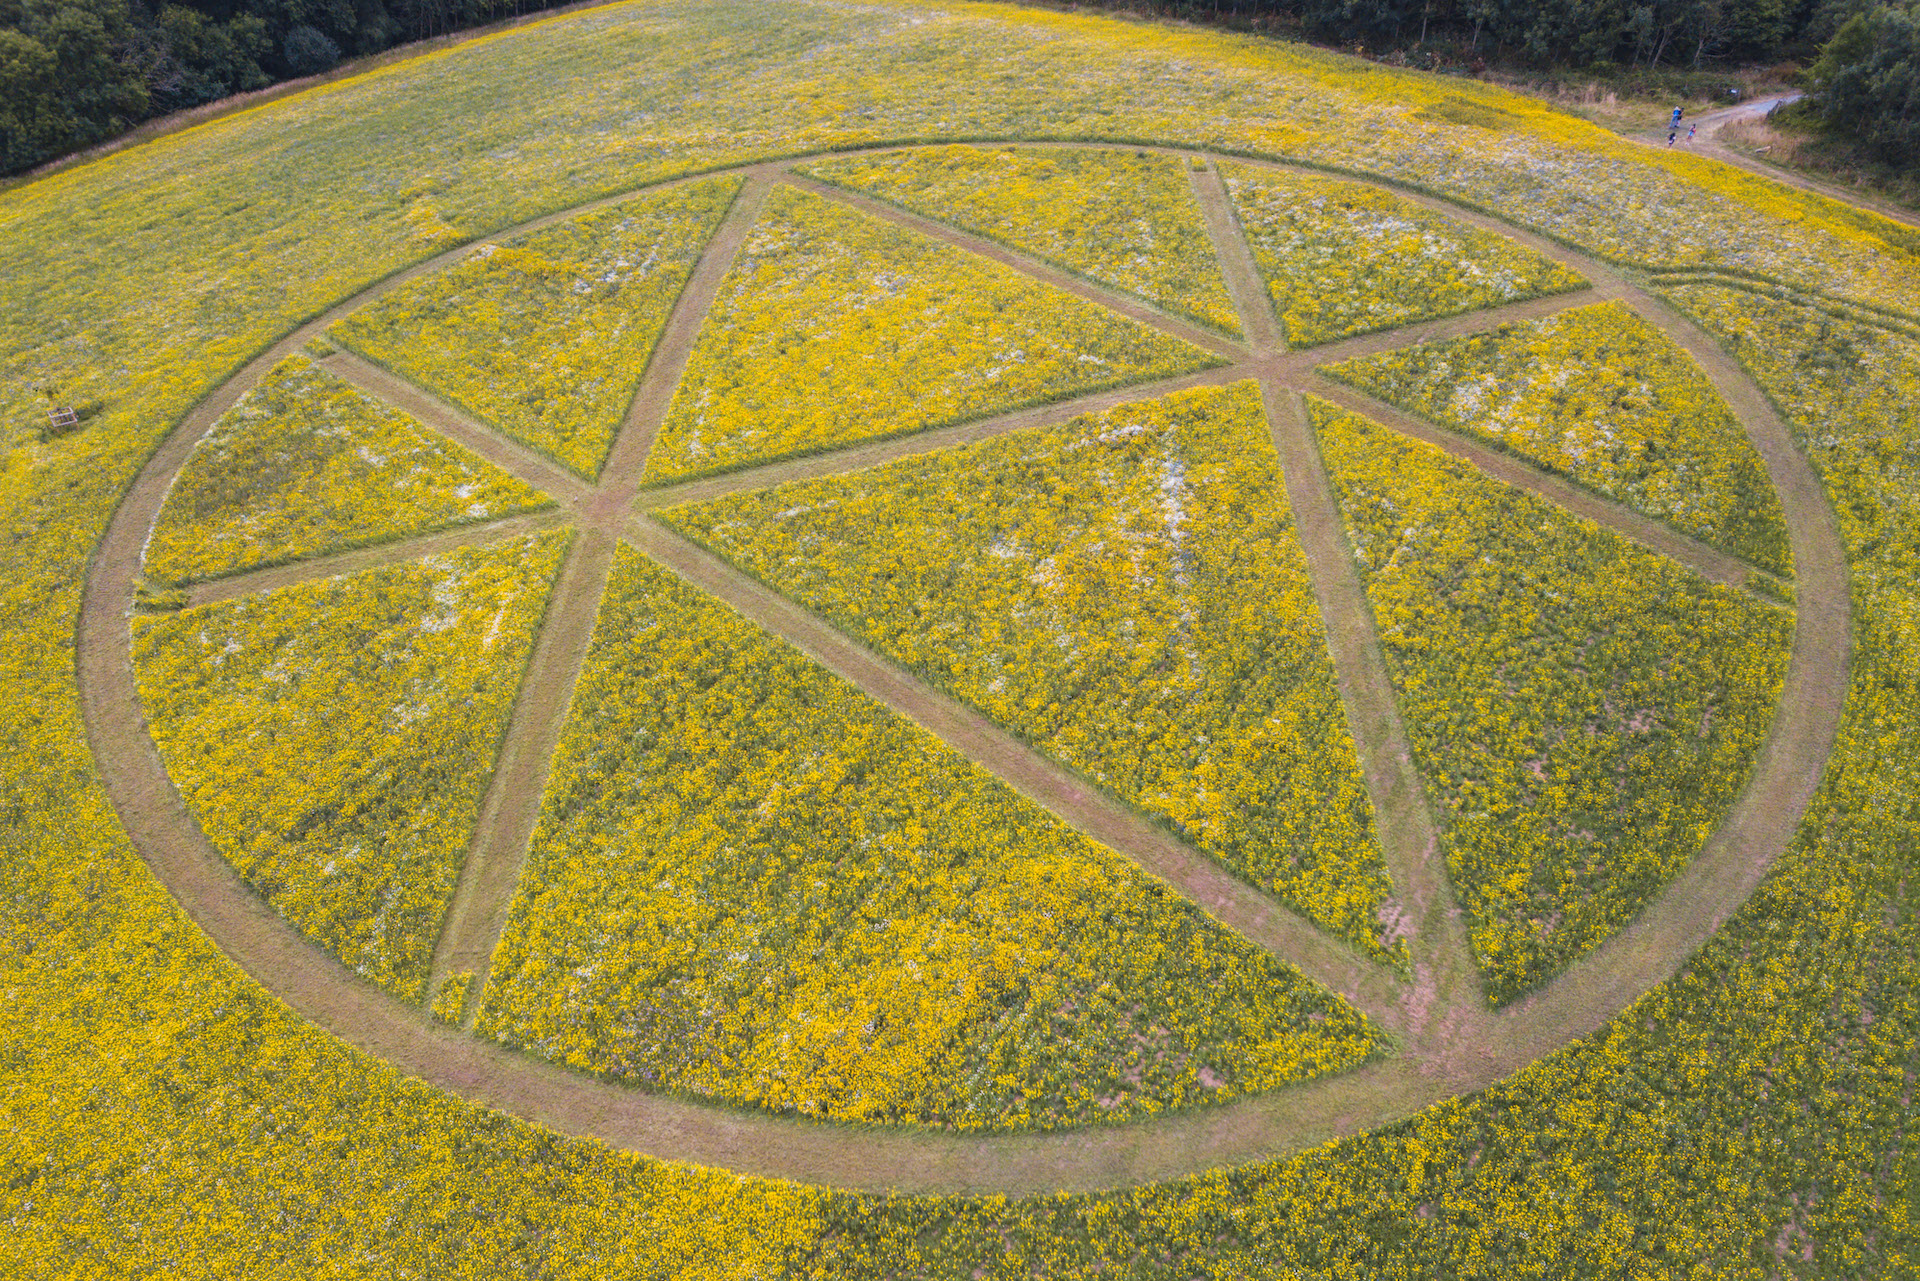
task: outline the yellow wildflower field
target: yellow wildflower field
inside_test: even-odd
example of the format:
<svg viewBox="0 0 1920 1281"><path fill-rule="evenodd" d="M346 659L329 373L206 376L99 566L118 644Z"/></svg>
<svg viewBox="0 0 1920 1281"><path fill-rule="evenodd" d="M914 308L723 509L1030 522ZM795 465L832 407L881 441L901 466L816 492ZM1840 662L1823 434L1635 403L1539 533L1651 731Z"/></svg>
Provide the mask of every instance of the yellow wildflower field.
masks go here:
<svg viewBox="0 0 1920 1281"><path fill-rule="evenodd" d="M648 482L665 481L919 430L1217 364L1214 355L946 244L788 186L774 189L702 330L647 467Z"/></svg>
<svg viewBox="0 0 1920 1281"><path fill-rule="evenodd" d="M160 582L181 584L552 505L551 499L389 406L365 396L300 354L279 364L229 411L197 446L175 480L147 545L145 572Z"/></svg>
<svg viewBox="0 0 1920 1281"><path fill-rule="evenodd" d="M858 638L963 699L1123 799L1167 821L1202 850L1335 932L1384 958L1403 951L1389 930L1391 890L1256 385L1242 382L1224 389L1197 389L836 478L792 484L665 513L672 523Z"/></svg>
<svg viewBox="0 0 1920 1281"><path fill-rule="evenodd" d="M1406 1124L1292 1157L1156 1187L1067 1199L837 1198L828 1206L823 1256L844 1275L963 1273L981 1259L1050 1276L1100 1276L1159 1253L1203 1276L1619 1276L1668 1270L1677 1258L1710 1275L1761 1278L1792 1273L1898 1277L1920 1264L1920 1228L1908 1204L1916 1185L1904 1160L1911 1074L1920 1012L1910 977L1920 938L1912 875L1920 838L1920 726L1911 692L1920 684L1920 397L1899 392L1920 377L1920 343L1888 326L1840 319L1807 301L1712 285L1671 289L1667 295L1728 342L1778 402L1831 484L1856 583L1856 665L1840 740L1813 809L1775 872L1683 971L1587 1038L1477 1095L1428 1109Z"/></svg>
<svg viewBox="0 0 1920 1281"><path fill-rule="evenodd" d="M1809 298L1720 284L1695 283L1667 286L1661 293L1725 344L1783 410L1803 446L1815 454L1835 491L1834 502L1841 513L1877 524L1906 503L1903 493L1920 491L1915 442L1920 442L1920 322L1903 323L1817 304ZM1879 537L1873 551L1897 559L1901 552ZM1855 487L1863 476L1874 476L1873 484Z"/></svg>
<svg viewBox="0 0 1920 1281"><path fill-rule="evenodd" d="M1367 588L1416 757L1441 816L1448 863L1493 1000L1506 1001L1536 986L1624 925L1699 850L1746 780L1781 690L1793 622L1787 613L1711 583L1613 533L1491 479L1429 445L1398 436L1320 400L1308 406Z"/></svg>
<svg viewBox="0 0 1920 1281"><path fill-rule="evenodd" d="M960 1128L1042 1128L1130 1117L1271 1088L1362 1062L1380 1043L1365 1018L1135 869L770 636L622 546L477 1028L566 1064L649 1086L813 1116Z"/></svg>
<svg viewBox="0 0 1920 1281"><path fill-rule="evenodd" d="M1776 574L1791 575L1791 559L1782 509L1757 452L1699 366L1673 340L1620 302L1609 302L1446 342L1424 344L1326 367L1326 374L1440 424L1498 445Z"/></svg>
<svg viewBox="0 0 1920 1281"><path fill-rule="evenodd" d="M1586 288L1588 283L1570 270L1503 236L1466 225L1373 186L1316 175L1302 176L1228 163L1220 166L1288 344L1298 347L1528 298Z"/></svg>
<svg viewBox="0 0 1920 1281"><path fill-rule="evenodd" d="M436 937L502 731L567 535L548 534L133 621L140 698L171 779L213 844L281 914L359 974L409 1000L421 998Z"/></svg>
<svg viewBox="0 0 1920 1281"><path fill-rule="evenodd" d="M1110 1277L1115 1275L1380 1277L1905 1276L1920 1270L1912 1110L1920 885L1920 490L1912 459L1916 367L1893 330L1829 322L1838 298L1920 314L1920 265L1911 228L1700 156L1664 152L1488 84L1403 70L1282 41L1023 7L881 0L859 5L713 0L703 4L625 3L560 15L314 87L0 191L0 566L0 761L0 978L6 987L2 1271L23 1277L240 1276ZM251 357L313 315L463 239L718 165L847 148L983 138L1153 142L1332 167L1424 189L1633 269L1707 269L1802 290L1794 300L1706 288L1690 296L1782 406L1829 489L1851 562L1853 661L1844 724L1799 836L1751 897L1679 972L1580 1040L1493 1086L1395 1124L1290 1157L1109 1192L996 1197L862 1195L656 1160L570 1137L409 1079L300 1016L218 949L135 853L100 783L71 648L92 555L120 498L165 433ZM98 405L80 433L38 440L48 404Z"/></svg>
<svg viewBox="0 0 1920 1281"><path fill-rule="evenodd" d="M997 241L1094 280L1127 291L1162 308L1238 338L1241 330L1183 164L1172 156L1135 150L986 148L959 144L913 151L868 153L813 162L800 169L810 176L873 196Z"/></svg>
<svg viewBox="0 0 1920 1281"><path fill-rule="evenodd" d="M646 369L651 353L699 253L740 189L738 177L722 176L680 185L585 214L505 243L484 245L455 266L407 283L329 330L340 345L430 389L465 411L589 478L597 473Z"/></svg>

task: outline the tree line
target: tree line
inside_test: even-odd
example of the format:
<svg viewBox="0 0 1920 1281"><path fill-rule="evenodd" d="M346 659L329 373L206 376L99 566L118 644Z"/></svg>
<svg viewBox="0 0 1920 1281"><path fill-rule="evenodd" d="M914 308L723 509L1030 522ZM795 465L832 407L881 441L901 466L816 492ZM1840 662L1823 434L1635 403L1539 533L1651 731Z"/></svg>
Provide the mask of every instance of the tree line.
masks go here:
<svg viewBox="0 0 1920 1281"><path fill-rule="evenodd" d="M113 137L148 119L289 79L325 72L343 59L378 53L392 46L549 7L565 0L0 0L0 173L13 173Z"/></svg>
<svg viewBox="0 0 1920 1281"><path fill-rule="evenodd" d="M1653 68L1806 60L1815 109L1828 123L1899 166L1920 166L1920 0L1104 0L1105 7L1153 10L1201 20L1279 23L1317 41L1369 49L1442 45L1465 55L1548 67ZM340 60L549 6L558 0L0 0L0 173L12 173L110 138L149 118L329 69Z"/></svg>
<svg viewBox="0 0 1920 1281"><path fill-rule="evenodd" d="M1545 68L1590 69L1599 74L1791 62L1809 64L1804 77L1813 114L1832 130L1864 144L1875 157L1908 170L1920 169L1920 0L1090 0L1097 7L1144 10L1196 20L1296 28L1309 39L1364 51L1437 49L1469 64L1496 60Z"/></svg>

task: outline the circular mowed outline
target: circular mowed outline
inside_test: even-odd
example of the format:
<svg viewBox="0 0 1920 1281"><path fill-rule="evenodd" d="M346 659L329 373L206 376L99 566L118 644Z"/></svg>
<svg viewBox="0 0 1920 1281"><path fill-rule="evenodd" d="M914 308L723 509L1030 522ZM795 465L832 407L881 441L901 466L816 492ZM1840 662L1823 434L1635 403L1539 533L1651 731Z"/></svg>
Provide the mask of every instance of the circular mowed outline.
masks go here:
<svg viewBox="0 0 1920 1281"><path fill-rule="evenodd" d="M89 741L114 806L142 858L225 953L300 1014L349 1044L471 1101L647 1155L837 1187L931 1193L1080 1191L1157 1181L1291 1151L1390 1122L1450 1096L1481 1088L1592 1031L1678 968L1751 893L1796 832L1837 734L1851 655L1848 579L1836 523L1818 479L1766 397L1712 339L1614 266L1444 200L1370 178L1164 145L1004 141L981 145L1150 151L1179 159L1189 175L1246 339L1236 342L997 243L793 173L793 166L828 152L695 173L573 206L438 254L352 297L289 333L211 393L162 443L117 507L88 574L79 627L78 672ZM334 371L480 452L558 500L559 511L470 526L199 585L196 604L551 527L575 526L434 959L434 987L477 954L481 978L513 890L572 688L547 696L578 675L616 541L622 539L915 721L1047 808L1172 884L1211 915L1347 998L1390 1032L1397 1052L1342 1074L1147 1119L1042 1133L962 1134L784 1116L601 1081L453 1028L359 978L283 919L215 852L171 785L138 704L129 629L145 541L173 479L200 438L273 364L398 284L464 259L474 248L718 172L742 175L744 188L703 249L596 481L588 482L352 356L329 357ZM1359 581L1299 399L1306 390L1443 449L1722 582L1744 585L1749 566L1495 449L1412 418L1315 374L1316 366L1614 298L1631 307L1690 352L1742 424L1783 504L1795 569L1794 640L1783 693L1749 781L1704 848L1633 921L1539 990L1495 1012L1486 1007ZM807 476L833 474L1191 387L1258 379L1398 898L1412 920L1410 981L1367 959L989 722L647 516L648 509ZM639 477L698 330L769 189L785 182L938 238L1227 357L1208 371L642 491ZM1288 351L1219 174L1218 161L1366 183L1530 247L1581 273L1594 287Z"/></svg>

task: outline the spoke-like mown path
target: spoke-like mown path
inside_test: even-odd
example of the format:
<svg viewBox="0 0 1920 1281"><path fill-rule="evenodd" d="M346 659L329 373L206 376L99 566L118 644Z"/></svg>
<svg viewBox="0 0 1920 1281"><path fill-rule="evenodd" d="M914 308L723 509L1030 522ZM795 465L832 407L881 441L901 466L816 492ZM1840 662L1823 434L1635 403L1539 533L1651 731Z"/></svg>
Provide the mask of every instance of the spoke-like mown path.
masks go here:
<svg viewBox="0 0 1920 1281"><path fill-rule="evenodd" d="M1394 886L1395 903L1406 930L1414 977L1392 1024L1412 1052L1429 1059L1453 1042L1478 1040L1476 1030L1489 1016L1460 917L1454 907L1434 820L1412 758L1365 594L1324 469L1297 394L1287 382L1286 346L1268 291L1216 166L1198 159L1188 168L1231 298L1259 357L1265 357L1262 397L1301 547L1309 566L1348 721L1374 812L1377 840ZM1342 359L1345 353L1320 351L1319 360Z"/></svg>
<svg viewBox="0 0 1920 1281"><path fill-rule="evenodd" d="M1033 748L974 709L938 691L890 661L872 653L821 618L752 579L717 556L646 518L636 518L629 527L628 540L674 573L797 648L880 703L909 718L1029 798L1180 890L1215 918L1345 996L1374 1017L1391 1021L1396 983L1390 971L1368 960L1072 771Z"/></svg>
<svg viewBox="0 0 1920 1281"><path fill-rule="evenodd" d="M1214 161L1204 157L1190 177L1247 339L1238 343L1030 256L876 201L758 164L688 280L598 479L589 482L384 369L343 354L327 366L551 495L556 508L197 584L188 599L203 604L548 528L576 530L515 705L434 960L434 983L470 970L480 990L511 904L618 538L807 654L1075 826L1167 881L1219 920L1347 997L1395 1036L1395 1054L1351 1072L1263 1095L1132 1123L1041 1135L973 1135L847 1127L657 1095L586 1078L448 1026L356 979L273 912L214 851L168 781L138 706L127 629L144 543L173 476L210 425L277 360L368 299L466 255L466 247L421 264L287 336L196 409L142 471L109 525L86 588L79 638L79 673L90 741L116 808L142 856L221 947L299 1012L352 1044L475 1101L653 1155L842 1187L1017 1194L1154 1181L1288 1151L1398 1119L1448 1095L1482 1087L1593 1028L1675 970L1746 897L1791 837L1818 781L1839 720L1850 654L1847 578L1836 527L1817 479L1765 398L1709 338L1612 268L1431 197L1411 197L1458 220L1498 230L1584 273L1595 287L1289 352ZM1797 623L1785 694L1751 780L1704 851L1631 925L1532 996L1499 1011L1488 1009L1439 853L1437 828L1410 754L1363 589L1298 396L1309 390L1448 451L1720 581L1744 583L1752 567L1517 459L1389 408L1314 373L1329 362L1530 319L1604 299L1623 299L1691 351L1748 429L1786 509L1796 567ZM1413 960L1412 982L1367 959L991 721L646 515L647 511L789 481L843 473L1188 388L1258 380L1405 926ZM772 184L783 181L914 229L1213 351L1228 363L1199 373L668 485L642 488L646 460L713 299Z"/></svg>
<svg viewBox="0 0 1920 1281"><path fill-rule="evenodd" d="M758 173L747 182L712 237L673 308L628 411L611 444L599 487L579 500L582 524L558 577L498 754L497 762L436 948L428 992L430 1001L450 976L463 973L478 976L468 993L464 1025L471 1027L485 1001L492 959L504 928L533 836L555 752L559 744L612 565L621 518L632 503L653 440L687 364L697 332L762 205L770 182Z"/></svg>

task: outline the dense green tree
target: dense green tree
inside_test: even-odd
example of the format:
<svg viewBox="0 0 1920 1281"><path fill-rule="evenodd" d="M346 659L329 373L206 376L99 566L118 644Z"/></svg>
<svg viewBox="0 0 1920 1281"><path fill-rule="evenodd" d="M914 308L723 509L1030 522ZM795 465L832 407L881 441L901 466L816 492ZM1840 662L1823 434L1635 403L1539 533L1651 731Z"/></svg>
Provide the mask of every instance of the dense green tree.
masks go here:
<svg viewBox="0 0 1920 1281"><path fill-rule="evenodd" d="M1828 123L1851 134L1884 159L1908 167L1920 162L1920 6L1884 5L1848 19L1827 45L1809 74L1816 87L1821 115Z"/></svg>
<svg viewBox="0 0 1920 1281"><path fill-rule="evenodd" d="M1736 60L1755 61L1778 57L1792 34L1795 15L1791 0L1729 0L1726 9L1726 29L1721 53Z"/></svg>
<svg viewBox="0 0 1920 1281"><path fill-rule="evenodd" d="M258 61L268 45L263 22L253 15L240 15L226 23L215 23L194 9L168 3L147 21L136 25L121 54L121 65L137 69L155 111L165 112L199 104L271 83Z"/></svg>
<svg viewBox="0 0 1920 1281"><path fill-rule="evenodd" d="M9 37L0 57L0 161L9 172L64 150L85 146L121 132L151 113L151 98L137 68L124 65L117 54L127 45L133 28L126 0L0 0L0 27Z"/></svg>

